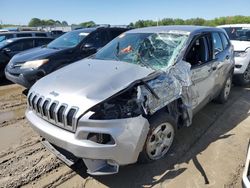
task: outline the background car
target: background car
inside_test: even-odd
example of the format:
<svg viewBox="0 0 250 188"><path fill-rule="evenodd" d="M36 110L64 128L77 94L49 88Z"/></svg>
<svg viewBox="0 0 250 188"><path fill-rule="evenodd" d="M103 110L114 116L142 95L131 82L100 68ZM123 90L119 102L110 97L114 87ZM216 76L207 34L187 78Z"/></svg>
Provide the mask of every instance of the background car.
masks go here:
<svg viewBox="0 0 250 188"><path fill-rule="evenodd" d="M0 42L4 40L13 38L28 37L47 37L56 38L52 36L51 35L51 34L47 32L33 31L24 31L20 32L8 32L0 33Z"/></svg>
<svg viewBox="0 0 250 188"><path fill-rule="evenodd" d="M54 38L42 37L26 37L22 38L14 38L2 41L1 43L0 41L0 77L2 78L4 75L4 70L7 64L14 55L28 49L40 46L45 45L52 41L53 39Z"/></svg>
<svg viewBox="0 0 250 188"><path fill-rule="evenodd" d="M218 27L225 29L234 47L235 64L234 75L235 73L234 79L235 83L239 85L246 85L250 83L250 24L234 24L230 25L223 25Z"/></svg>
<svg viewBox="0 0 250 188"><path fill-rule="evenodd" d="M88 173L94 175L103 175L117 173L121 165L133 164L138 161L143 162L151 162L162 158L167 154L173 143L179 128L191 126L193 115L213 99L220 103L225 103L228 99L231 88L231 83L234 66L233 48L224 30L218 28L187 26L169 26L167 27L151 27L131 30L124 33L109 43L92 56L65 67L43 78L33 85L28 94L28 109L25 114L32 126L45 140L44 142L48 148L67 164L73 164L70 157L74 156L83 160L88 169ZM57 153L55 148L59 148Z"/></svg>
<svg viewBox="0 0 250 188"><path fill-rule="evenodd" d="M6 77L10 80L27 88L31 87L37 80L46 75L71 63L89 56L93 54L111 40L119 35L124 32L128 30L127 28L107 27L98 27L96 28L91 28L81 29L69 32L56 39L50 43L46 46L41 47L32 49L28 51L21 53L13 57L9 63L6 69Z"/></svg>

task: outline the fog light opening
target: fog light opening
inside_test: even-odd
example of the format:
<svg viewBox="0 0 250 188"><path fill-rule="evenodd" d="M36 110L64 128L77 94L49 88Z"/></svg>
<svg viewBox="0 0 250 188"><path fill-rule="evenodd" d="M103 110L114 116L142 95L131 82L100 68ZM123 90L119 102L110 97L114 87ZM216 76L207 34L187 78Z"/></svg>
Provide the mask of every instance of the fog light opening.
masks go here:
<svg viewBox="0 0 250 188"><path fill-rule="evenodd" d="M90 140L96 143L101 144L114 145L115 143L115 142L111 135L103 133L89 133L87 137L87 140Z"/></svg>

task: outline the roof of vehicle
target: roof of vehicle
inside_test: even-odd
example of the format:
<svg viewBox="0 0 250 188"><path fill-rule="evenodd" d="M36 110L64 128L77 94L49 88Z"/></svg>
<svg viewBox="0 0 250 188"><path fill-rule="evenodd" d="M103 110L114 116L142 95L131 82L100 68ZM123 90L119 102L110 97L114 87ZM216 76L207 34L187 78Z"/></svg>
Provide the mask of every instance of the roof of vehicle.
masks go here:
<svg viewBox="0 0 250 188"><path fill-rule="evenodd" d="M147 27L135 29L127 31L127 33L157 33L173 31L179 31L191 33L196 33L208 31L222 31L222 29L213 27L199 26L181 25L175 25L173 26L161 26Z"/></svg>
<svg viewBox="0 0 250 188"><path fill-rule="evenodd" d="M6 32L0 33L0 35L12 34L16 34L29 33L47 33L49 32L39 31L17 31L13 32Z"/></svg>
<svg viewBox="0 0 250 188"><path fill-rule="evenodd" d="M9 43L24 39L50 39L54 40L54 38L50 37L20 37L16 38L7 39L5 40Z"/></svg>
<svg viewBox="0 0 250 188"><path fill-rule="evenodd" d="M81 28L83 29L79 29L70 31L68 32L84 32L88 33L92 32L98 28Z"/></svg>
<svg viewBox="0 0 250 188"><path fill-rule="evenodd" d="M250 28L250 24L226 24L228 25L224 25L216 26L220 28L227 27L245 27Z"/></svg>

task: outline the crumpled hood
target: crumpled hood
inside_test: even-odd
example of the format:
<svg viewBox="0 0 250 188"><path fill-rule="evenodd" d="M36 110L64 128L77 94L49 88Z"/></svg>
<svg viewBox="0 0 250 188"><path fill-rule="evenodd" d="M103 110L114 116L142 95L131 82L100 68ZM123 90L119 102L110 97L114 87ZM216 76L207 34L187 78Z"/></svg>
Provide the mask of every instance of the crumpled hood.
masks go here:
<svg viewBox="0 0 250 188"><path fill-rule="evenodd" d="M30 92L34 92L46 98L50 98L53 102L55 100L61 103L65 103L70 106L75 106L79 108L82 113L87 111L90 108L129 86L130 84L139 79L146 77L150 74L154 72L154 70L148 68L133 64L123 62L115 61L102 60L90 59L85 59L74 63L59 70L39 80L30 90Z"/></svg>
<svg viewBox="0 0 250 188"><path fill-rule="evenodd" d="M232 43L234 47L234 51L244 51L248 48L250 48L250 41L242 41L232 40L231 43Z"/></svg>
<svg viewBox="0 0 250 188"><path fill-rule="evenodd" d="M17 54L10 60L15 64L16 62L21 63L19 62L24 62L34 60L43 59L47 58L52 55L59 52L61 50L55 49L53 49L45 47L38 47L36 48L30 49Z"/></svg>

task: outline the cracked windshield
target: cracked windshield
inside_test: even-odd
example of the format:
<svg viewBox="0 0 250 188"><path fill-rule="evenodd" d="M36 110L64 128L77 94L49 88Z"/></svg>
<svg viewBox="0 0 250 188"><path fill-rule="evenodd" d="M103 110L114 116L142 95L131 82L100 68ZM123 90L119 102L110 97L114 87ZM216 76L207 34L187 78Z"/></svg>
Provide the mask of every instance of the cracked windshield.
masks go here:
<svg viewBox="0 0 250 188"><path fill-rule="evenodd" d="M174 61L183 47L187 39L188 35L173 33L128 33L127 34L123 34L118 37L110 43L97 53L94 57L96 59L111 60L128 62L129 63L138 64L142 66L149 67L155 70L163 69L167 67Z"/></svg>

